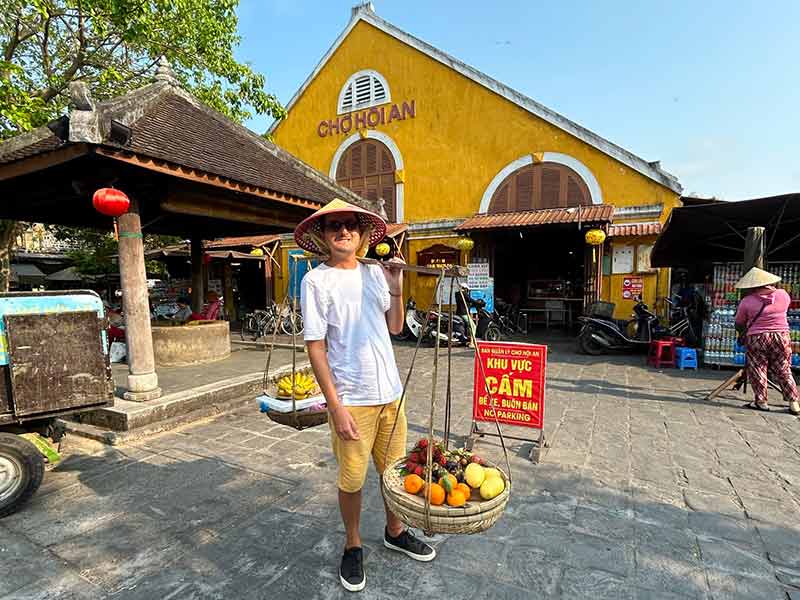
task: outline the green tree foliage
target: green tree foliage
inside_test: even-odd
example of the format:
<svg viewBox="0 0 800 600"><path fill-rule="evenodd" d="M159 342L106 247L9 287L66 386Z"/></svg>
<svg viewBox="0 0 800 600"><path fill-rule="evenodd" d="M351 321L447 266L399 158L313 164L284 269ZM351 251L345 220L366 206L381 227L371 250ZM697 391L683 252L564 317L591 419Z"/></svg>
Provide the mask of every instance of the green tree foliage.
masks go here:
<svg viewBox="0 0 800 600"><path fill-rule="evenodd" d="M183 85L204 102L239 122L255 113L281 118L286 113L275 97L265 91L265 77L234 58L234 50L239 42L235 0L3 0L0 15L0 139L43 124L62 113L68 102L67 89L70 81L85 81L97 99L113 97L150 82L159 58L166 55Z"/></svg>
<svg viewBox="0 0 800 600"><path fill-rule="evenodd" d="M94 276L114 273L118 271L116 259L118 251L118 244L113 233L104 231L64 226L53 226L51 230L57 239L70 242L75 247L66 253L78 272L83 275ZM179 243L183 241L180 237L146 234L143 239L145 251ZM147 274L160 275L167 274L163 263L156 261L146 261Z"/></svg>
<svg viewBox="0 0 800 600"><path fill-rule="evenodd" d="M236 8L239 0L0 0L0 140L39 126L64 113L68 103L68 86L71 81L85 81L96 99L110 98L150 83L161 55L168 59L182 85L204 103L240 122L255 113L281 118L286 114L275 96L265 91L265 77L234 58L234 50L238 44ZM20 227L17 223L0 221L0 290L8 287L10 251ZM91 270L90 263L105 264L104 254L108 236L100 234L96 241L101 245L84 267ZM93 234L87 232L83 239L89 240Z"/></svg>

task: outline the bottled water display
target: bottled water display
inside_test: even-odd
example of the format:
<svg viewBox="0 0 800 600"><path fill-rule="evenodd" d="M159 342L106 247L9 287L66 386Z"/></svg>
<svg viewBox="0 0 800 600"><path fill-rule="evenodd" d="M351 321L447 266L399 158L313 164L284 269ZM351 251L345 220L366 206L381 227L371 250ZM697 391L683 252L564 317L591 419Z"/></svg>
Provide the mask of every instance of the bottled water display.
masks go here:
<svg viewBox="0 0 800 600"><path fill-rule="evenodd" d="M741 293L734 286L743 274L741 263L714 264L713 278L710 294L706 299L711 314L704 327L704 363L714 365L731 365L740 366L745 364L745 348L736 344L735 316ZM800 263L772 263L767 267L770 272L780 276L783 280L775 286L785 289L793 299L788 314L792 344L792 365L800 368Z"/></svg>

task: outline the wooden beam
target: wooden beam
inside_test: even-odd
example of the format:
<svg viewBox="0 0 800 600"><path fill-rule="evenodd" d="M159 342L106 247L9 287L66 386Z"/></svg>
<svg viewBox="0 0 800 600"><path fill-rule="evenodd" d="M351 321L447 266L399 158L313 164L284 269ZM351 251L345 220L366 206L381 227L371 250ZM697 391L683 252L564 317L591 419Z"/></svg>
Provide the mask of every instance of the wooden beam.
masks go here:
<svg viewBox="0 0 800 600"><path fill-rule="evenodd" d="M7 180L33 173L67 162L90 153L90 147L84 143L68 145L59 149L12 162L0 166L0 181Z"/></svg>
<svg viewBox="0 0 800 600"><path fill-rule="evenodd" d="M204 205L198 205L173 199L161 202L161 209L172 213L247 223L283 228L291 230L296 226L297 222L262 216L256 213L222 206Z"/></svg>
<svg viewBox="0 0 800 600"><path fill-rule="evenodd" d="M213 186L270 200L276 202L313 210L320 208L322 203L297 197L292 195L266 189L231 180L224 177L188 167L178 165L149 157L99 147L95 150L99 154L111 159L135 165L142 168L187 180Z"/></svg>

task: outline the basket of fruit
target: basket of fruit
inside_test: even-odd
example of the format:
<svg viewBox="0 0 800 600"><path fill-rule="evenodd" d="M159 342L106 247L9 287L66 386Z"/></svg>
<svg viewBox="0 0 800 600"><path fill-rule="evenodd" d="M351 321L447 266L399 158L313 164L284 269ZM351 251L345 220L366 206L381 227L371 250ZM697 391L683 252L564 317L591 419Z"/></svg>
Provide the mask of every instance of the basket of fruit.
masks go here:
<svg viewBox="0 0 800 600"><path fill-rule="evenodd" d="M504 471L488 463L478 456L464 449L447 450L442 444L435 443L430 451L430 472L428 468L429 439L421 439L407 457L387 467L382 478L385 500L390 510L405 523L429 533L472 534L484 531L492 526L503 513L510 496L510 479Z"/></svg>
<svg viewBox="0 0 800 600"><path fill-rule="evenodd" d="M282 372L270 377L265 383L265 394L258 398L262 412L266 412L270 419L277 423L301 429L317 426L327 422L328 416L325 400L315 379L310 366L295 369L293 378L291 373Z"/></svg>

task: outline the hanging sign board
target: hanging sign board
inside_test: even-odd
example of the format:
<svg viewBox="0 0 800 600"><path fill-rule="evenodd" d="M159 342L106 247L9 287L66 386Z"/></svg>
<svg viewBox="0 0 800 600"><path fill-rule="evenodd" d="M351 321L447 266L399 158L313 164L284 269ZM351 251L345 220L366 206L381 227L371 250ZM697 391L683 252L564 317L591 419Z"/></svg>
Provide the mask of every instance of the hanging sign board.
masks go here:
<svg viewBox="0 0 800 600"><path fill-rule="evenodd" d="M622 295L623 299L630 300L637 296L641 296L643 291L643 277L624 277L622 280Z"/></svg>
<svg viewBox="0 0 800 600"><path fill-rule="evenodd" d="M500 342L479 342L475 357L474 378L473 421L495 422L495 417L499 423L538 429L543 429L545 377L547 346L531 344ZM491 395L491 402L486 388L487 386ZM484 382L483 373L486 378L486 386Z"/></svg>

